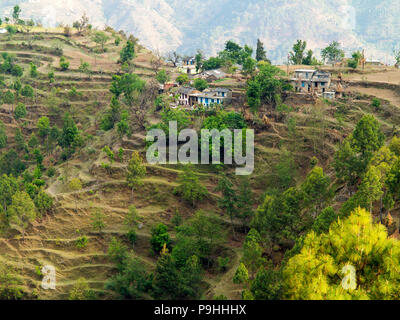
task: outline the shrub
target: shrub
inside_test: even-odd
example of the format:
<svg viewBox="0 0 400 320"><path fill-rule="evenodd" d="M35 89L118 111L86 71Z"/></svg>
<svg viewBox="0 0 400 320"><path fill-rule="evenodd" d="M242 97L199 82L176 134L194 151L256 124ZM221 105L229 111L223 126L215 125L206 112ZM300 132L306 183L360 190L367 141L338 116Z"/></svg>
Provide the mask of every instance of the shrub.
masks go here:
<svg viewBox="0 0 400 320"><path fill-rule="evenodd" d="M89 240L86 236L82 236L80 237L76 240L75 244L78 249L83 249L87 247Z"/></svg>
<svg viewBox="0 0 400 320"><path fill-rule="evenodd" d="M64 71L68 70L70 64L68 60L63 56L61 56L60 61L60 67L62 71Z"/></svg>

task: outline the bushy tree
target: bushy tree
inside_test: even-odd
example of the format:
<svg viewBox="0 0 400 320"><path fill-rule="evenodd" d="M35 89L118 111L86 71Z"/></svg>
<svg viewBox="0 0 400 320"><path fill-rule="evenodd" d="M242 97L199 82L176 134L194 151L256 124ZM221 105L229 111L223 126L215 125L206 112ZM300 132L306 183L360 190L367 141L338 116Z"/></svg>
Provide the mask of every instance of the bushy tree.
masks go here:
<svg viewBox="0 0 400 320"><path fill-rule="evenodd" d="M22 231L22 234L24 238L26 228L28 227L29 223L36 219L37 213L34 203L30 197L26 192L22 191L17 191L12 197L12 202L8 210L9 221L11 225Z"/></svg>
<svg viewBox="0 0 400 320"><path fill-rule="evenodd" d="M199 78L197 78L195 79L193 84L196 89L200 91L203 91L209 87L208 82L206 80Z"/></svg>
<svg viewBox="0 0 400 320"><path fill-rule="evenodd" d="M171 249L171 240L167 230L167 226L162 223L152 227L151 232L151 237L150 241L152 248L153 252L157 254L160 253L164 246L168 249Z"/></svg>
<svg viewBox="0 0 400 320"><path fill-rule="evenodd" d="M299 254L289 260L283 272L287 288L286 295L291 299L369 299L375 300L388 299L399 299L400 285L400 275L392 271L398 268L400 261L400 245L397 239L388 239L385 227L380 224L373 223L371 215L365 210L358 208L346 219L333 222L327 234L316 235L313 231L308 234L304 241L304 245ZM343 274L347 265L355 268L355 274ZM346 280L351 279L350 285Z"/></svg>
<svg viewBox="0 0 400 320"><path fill-rule="evenodd" d="M132 196L133 199L133 193L136 188L142 185L143 185L143 181L142 181L146 173L146 168L143 162L143 159L140 154L136 151L134 151L128 164L126 178L128 185L131 188Z"/></svg>
<svg viewBox="0 0 400 320"><path fill-rule="evenodd" d="M134 58L135 50L135 46L133 41L129 40L128 40L126 44L123 48L120 53L120 59L121 63L129 62Z"/></svg>
<svg viewBox="0 0 400 320"><path fill-rule="evenodd" d="M182 198L188 202L194 207L198 201L201 201L208 193L207 189L201 185L197 176L193 171L190 165L185 165L182 172L178 175L178 181L179 185L174 189L174 193L182 196Z"/></svg>
<svg viewBox="0 0 400 320"><path fill-rule="evenodd" d="M333 66L336 63L340 61L344 58L344 51L340 48L340 44L336 41L334 41L321 51L321 54L325 62L332 63Z"/></svg>

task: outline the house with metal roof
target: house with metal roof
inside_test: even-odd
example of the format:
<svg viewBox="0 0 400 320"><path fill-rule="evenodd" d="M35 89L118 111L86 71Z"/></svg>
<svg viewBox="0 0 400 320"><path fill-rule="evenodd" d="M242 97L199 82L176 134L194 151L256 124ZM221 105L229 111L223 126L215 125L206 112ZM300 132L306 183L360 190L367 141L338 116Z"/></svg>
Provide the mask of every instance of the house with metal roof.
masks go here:
<svg viewBox="0 0 400 320"><path fill-rule="evenodd" d="M294 71L294 77L291 78L290 81L296 92L309 92L309 93L313 92L322 93L328 91L331 85L331 73L319 70L305 69L299 69Z"/></svg>

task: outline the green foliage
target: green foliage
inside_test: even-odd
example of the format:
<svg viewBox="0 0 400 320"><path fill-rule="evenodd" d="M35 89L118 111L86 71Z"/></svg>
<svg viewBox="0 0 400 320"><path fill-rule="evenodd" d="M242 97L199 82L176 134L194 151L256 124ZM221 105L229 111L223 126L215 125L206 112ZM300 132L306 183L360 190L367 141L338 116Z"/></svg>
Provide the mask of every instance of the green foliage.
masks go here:
<svg viewBox="0 0 400 320"><path fill-rule="evenodd" d="M153 252L157 254L160 253L164 246L165 244L166 248L171 249L171 240L167 230L167 226L161 223L157 225L152 227L151 232L151 237L150 241L152 248Z"/></svg>
<svg viewBox="0 0 400 320"><path fill-rule="evenodd" d="M197 202L202 200L203 198L207 196L208 192L206 188L200 184L198 177L194 172L190 165L185 165L182 172L179 174L178 179L179 186L174 189L174 193L180 195L185 200L190 203L194 208Z"/></svg>
<svg viewBox="0 0 400 320"><path fill-rule="evenodd" d="M254 299L259 300L281 300L283 292L283 288L281 272L278 270L274 270L272 266L267 269L263 269L259 270L255 278L251 283L251 287L250 290Z"/></svg>
<svg viewBox="0 0 400 320"><path fill-rule="evenodd" d="M268 64L259 64L259 73L250 80L248 81L247 86L246 93L247 97L247 101L252 111L256 112L262 104L270 104L275 105L277 101L277 97L285 90L289 88L283 79L278 78L284 74L280 69L267 63Z"/></svg>
<svg viewBox="0 0 400 320"><path fill-rule="evenodd" d="M248 271L245 265L241 262L239 265L239 266L235 273L233 278L233 282L236 284L240 284L247 283L247 282L249 279Z"/></svg>
<svg viewBox="0 0 400 320"><path fill-rule="evenodd" d="M133 190L142 185L143 185L143 181L142 180L146 173L146 168L143 162L143 159L137 151L134 151L128 164L127 171L126 179L129 187L131 188L133 195Z"/></svg>
<svg viewBox="0 0 400 320"><path fill-rule="evenodd" d="M193 84L196 89L200 91L204 91L205 89L209 87L208 82L206 80L199 78L197 78L195 79Z"/></svg>
<svg viewBox="0 0 400 320"><path fill-rule="evenodd" d="M203 70L211 70L221 68L224 62L224 60L218 57L211 57L207 60L203 61L201 65Z"/></svg>
<svg viewBox="0 0 400 320"><path fill-rule="evenodd" d="M328 47L324 48L321 52L321 54L324 60L330 63L334 64L340 61L344 58L344 51L340 48L340 44L336 41L333 41Z"/></svg>
<svg viewBox="0 0 400 320"><path fill-rule="evenodd" d="M39 119L37 123L38 133L38 135L42 138L43 138L47 137L50 133L51 128L50 127L50 121L48 117L44 116L40 118Z"/></svg>
<svg viewBox="0 0 400 320"><path fill-rule="evenodd" d="M75 246L79 249L83 249L87 247L89 240L87 236L80 236L75 242Z"/></svg>
<svg viewBox="0 0 400 320"><path fill-rule="evenodd" d="M32 78L36 78L38 75L37 66L33 63L31 61L30 66L30 75Z"/></svg>
<svg viewBox="0 0 400 320"><path fill-rule="evenodd" d="M100 128L105 131L111 130L117 122L121 120L121 107L120 103L117 98L114 95L111 100L111 102L110 106L102 117L100 125Z"/></svg>
<svg viewBox="0 0 400 320"><path fill-rule="evenodd" d="M298 40L297 41L293 46L293 50L294 51L290 52L290 61L295 65L302 65L305 58L305 52L307 44L307 42L306 41Z"/></svg>
<svg viewBox="0 0 400 320"><path fill-rule="evenodd" d="M121 63L128 62L130 62L134 57L135 52L134 43L133 41L128 40L126 44L120 53L120 59Z"/></svg>
<svg viewBox="0 0 400 320"><path fill-rule="evenodd" d="M172 254L177 265L177 266L182 267L189 258L194 254L198 257L203 264L209 266L214 262L213 256L221 243L226 238L220 222L216 216L212 214L209 214L203 211L197 211L193 217L189 219L181 226L177 227L177 241L173 249Z"/></svg>
<svg viewBox="0 0 400 320"><path fill-rule="evenodd" d="M104 218L105 218L104 214L98 209L96 209L91 218L91 224L94 230L100 233L101 233L105 226Z"/></svg>
<svg viewBox="0 0 400 320"><path fill-rule="evenodd" d="M115 292L123 299L143 299L147 296L143 296L151 289L152 285L152 276L147 273L145 268L142 263L138 258L127 256L127 254L122 254L123 258L122 262L119 266L119 272L115 275L110 278L106 283L105 288L111 290Z"/></svg>
<svg viewBox="0 0 400 320"><path fill-rule="evenodd" d="M89 286L88 282L83 278L79 278L75 284L72 290L70 291L69 300L90 300L92 299L94 294L93 293Z"/></svg>
<svg viewBox="0 0 400 320"><path fill-rule="evenodd" d="M5 148L7 145L8 138L5 130L5 126L2 120L0 120L0 149L3 148Z"/></svg>
<svg viewBox="0 0 400 320"><path fill-rule="evenodd" d="M201 280L202 278L202 272L199 260L196 256L193 256L188 259L183 267L178 268L172 256L167 253L163 253L157 262L156 269L154 275L154 281L153 296L157 299L170 299L174 300L185 299L195 299L199 297Z"/></svg>
<svg viewBox="0 0 400 320"><path fill-rule="evenodd" d="M167 70L163 69L159 71L158 72L156 75L156 79L160 84L164 84L169 80L169 76L166 71Z"/></svg>
<svg viewBox="0 0 400 320"><path fill-rule="evenodd" d="M16 120L26 117L27 113L27 110L25 104L19 102L14 111L14 116Z"/></svg>
<svg viewBox="0 0 400 320"><path fill-rule="evenodd" d="M185 84L189 82L189 78L187 74L181 74L176 78L176 82L180 84L181 85Z"/></svg>
<svg viewBox="0 0 400 320"><path fill-rule="evenodd" d="M21 94L23 97L27 97L30 98L34 97L34 89L29 85L25 85L21 90Z"/></svg>
<svg viewBox="0 0 400 320"><path fill-rule="evenodd" d="M327 233L329 230L330 225L336 220L337 220L338 215L337 215L332 207L328 207L321 211L321 212L317 217L314 222L312 228L313 231L318 235L322 233Z"/></svg>
<svg viewBox="0 0 400 320"><path fill-rule="evenodd" d="M69 69L70 62L63 56L62 57L61 55L59 64L61 71L65 71Z"/></svg>
<svg viewBox="0 0 400 320"><path fill-rule="evenodd" d="M100 45L101 45L102 52L104 52L104 46L110 38L104 32L98 31L96 31L92 39L94 42Z"/></svg>
<svg viewBox="0 0 400 320"><path fill-rule="evenodd" d="M12 197L11 205L9 207L7 212L11 226L17 229L22 231L24 237L25 231L29 224L31 222L37 218L37 212L34 203L30 197L26 192L22 191L17 191Z"/></svg>
<svg viewBox="0 0 400 320"><path fill-rule="evenodd" d="M306 205L315 207L315 212L322 209L325 200L330 196L329 187L330 183L330 179L324 173L322 168L316 166L310 171L302 185L302 189Z"/></svg>
<svg viewBox="0 0 400 320"><path fill-rule="evenodd" d="M373 98L372 101L371 105L377 110L379 110L381 106L381 100L377 98Z"/></svg>
<svg viewBox="0 0 400 320"><path fill-rule="evenodd" d="M266 52L264 49L264 44L259 40L261 39L257 39L256 59L256 61L267 61Z"/></svg>
<svg viewBox="0 0 400 320"><path fill-rule="evenodd" d="M356 209L347 219L336 222L331 225L329 233L317 235L313 232L309 233L304 241L304 245L300 253L289 260L283 272L287 289L286 296L291 299L322 299L326 300L335 299L399 299L398 295L400 283L400 278L396 272L391 272L399 266L400 246L398 240L388 239L385 227L380 224L373 223L370 214L363 209ZM355 290L345 290L342 286L343 275L342 270L345 265L352 265L355 269L357 286Z"/></svg>
<svg viewBox="0 0 400 320"><path fill-rule="evenodd" d="M110 261L116 264L118 269L120 270L123 268L125 260L128 256L128 252L127 248L121 241L114 237L111 240L109 245L107 254Z"/></svg>

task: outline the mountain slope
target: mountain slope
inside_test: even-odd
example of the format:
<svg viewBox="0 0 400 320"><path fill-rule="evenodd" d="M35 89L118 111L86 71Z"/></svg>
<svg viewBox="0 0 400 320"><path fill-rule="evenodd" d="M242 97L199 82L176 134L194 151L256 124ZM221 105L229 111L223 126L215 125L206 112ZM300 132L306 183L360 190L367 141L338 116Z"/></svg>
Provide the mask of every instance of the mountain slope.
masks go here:
<svg viewBox="0 0 400 320"><path fill-rule="evenodd" d="M237 0L114 0L22 0L18 1L1 1L0 8L2 15L9 14L14 4L20 3L24 16L40 20L46 25L54 25L58 22L71 23L79 18L84 11L89 15L93 24L97 26L110 25L114 28L124 30L140 38L144 45L164 53L175 49L185 53L193 53L199 48L209 55L219 51L226 40L231 39L254 46L258 37L265 42L270 57L276 62L284 62L289 49L297 39L306 39L310 47L317 52L333 40L338 40L349 50L365 48L368 58L372 58L391 61L391 55L400 37L397 33L400 23L398 19L400 8L395 0L378 1L374 0L363 1L359 0L315 0L295 1L251 0L245 1Z"/></svg>

